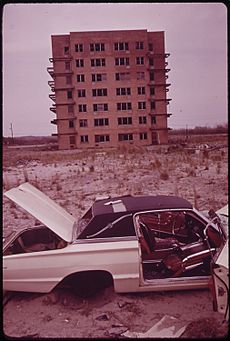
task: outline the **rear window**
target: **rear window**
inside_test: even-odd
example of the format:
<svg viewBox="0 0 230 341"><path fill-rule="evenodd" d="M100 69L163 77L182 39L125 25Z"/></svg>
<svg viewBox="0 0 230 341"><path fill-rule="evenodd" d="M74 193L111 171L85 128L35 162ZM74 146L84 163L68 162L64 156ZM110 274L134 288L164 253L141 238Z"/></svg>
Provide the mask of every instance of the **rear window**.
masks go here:
<svg viewBox="0 0 230 341"><path fill-rule="evenodd" d="M119 217L115 220L106 222L106 220L104 216L102 220L102 217L98 216L91 222L85 231L83 231L79 237L80 239L85 238L108 238L129 236L133 236L135 235L135 231L132 217L132 214L127 215L122 217ZM100 227L98 226L100 223Z"/></svg>

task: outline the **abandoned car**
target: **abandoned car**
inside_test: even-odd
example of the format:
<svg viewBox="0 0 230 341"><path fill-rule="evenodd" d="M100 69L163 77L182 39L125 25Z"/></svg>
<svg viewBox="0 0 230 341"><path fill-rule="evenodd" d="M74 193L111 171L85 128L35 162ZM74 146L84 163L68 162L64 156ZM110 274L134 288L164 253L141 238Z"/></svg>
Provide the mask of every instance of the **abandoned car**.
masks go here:
<svg viewBox="0 0 230 341"><path fill-rule="evenodd" d="M47 293L58 285L73 285L81 295L92 293L111 280L116 292L137 292L175 290L205 288L211 287L216 309L225 313L227 308L224 299L228 296L227 279L227 207L219 214L210 209L209 214L203 214L197 210L185 199L173 196L125 196L96 200L82 218L78 221L70 214L39 190L27 182L4 193L9 198L26 210L42 223L38 226L30 227L5 238L3 253L3 289L9 291L22 291ZM222 301L218 300L220 291Z"/></svg>

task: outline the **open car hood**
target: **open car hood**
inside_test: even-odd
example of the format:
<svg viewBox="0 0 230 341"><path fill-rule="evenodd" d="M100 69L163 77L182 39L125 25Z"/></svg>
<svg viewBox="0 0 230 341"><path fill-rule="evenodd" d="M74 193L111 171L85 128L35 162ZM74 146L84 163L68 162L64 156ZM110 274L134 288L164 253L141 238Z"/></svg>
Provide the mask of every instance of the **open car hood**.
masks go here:
<svg viewBox="0 0 230 341"><path fill-rule="evenodd" d="M3 194L13 201L24 209L49 228L60 237L67 242L71 242L73 239L74 225L75 221L74 217L65 210L42 192L32 185L28 183L24 183L17 187L13 188Z"/></svg>

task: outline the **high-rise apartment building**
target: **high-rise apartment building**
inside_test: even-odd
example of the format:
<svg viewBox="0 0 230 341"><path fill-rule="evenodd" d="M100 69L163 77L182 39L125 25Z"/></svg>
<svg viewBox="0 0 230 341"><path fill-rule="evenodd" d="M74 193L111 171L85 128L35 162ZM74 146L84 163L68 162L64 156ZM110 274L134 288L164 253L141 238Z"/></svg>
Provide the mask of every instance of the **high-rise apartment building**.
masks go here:
<svg viewBox="0 0 230 341"><path fill-rule="evenodd" d="M56 116L51 122L57 125L57 133L59 149L104 147L132 144L138 146L157 144L163 144L168 142L168 129L167 120L170 115L166 110L170 100L166 95L168 91L167 75L168 71L166 59L170 54L165 53L164 32L149 32L145 30L121 30L119 31L82 32L71 32L65 35L52 35L52 57L50 61L54 66L46 68L53 79L48 82L52 92L49 96L54 102L50 109Z"/></svg>

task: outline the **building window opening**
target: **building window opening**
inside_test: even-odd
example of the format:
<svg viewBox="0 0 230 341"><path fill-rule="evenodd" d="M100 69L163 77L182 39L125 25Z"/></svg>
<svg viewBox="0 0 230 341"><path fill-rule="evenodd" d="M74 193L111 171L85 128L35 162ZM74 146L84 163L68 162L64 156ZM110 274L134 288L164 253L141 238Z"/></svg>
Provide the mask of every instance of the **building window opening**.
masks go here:
<svg viewBox="0 0 230 341"><path fill-rule="evenodd" d="M94 43L90 44L90 50L91 52L96 51L105 51L105 44L103 43L97 43L93 44Z"/></svg>
<svg viewBox="0 0 230 341"><path fill-rule="evenodd" d="M149 64L150 66L154 66L154 62L153 58L149 58Z"/></svg>
<svg viewBox="0 0 230 341"><path fill-rule="evenodd" d="M85 75L83 74L78 74L77 77L77 82L85 82Z"/></svg>
<svg viewBox="0 0 230 341"><path fill-rule="evenodd" d="M138 102L138 109L146 109L146 102Z"/></svg>
<svg viewBox="0 0 230 341"><path fill-rule="evenodd" d="M145 73L143 72L137 72L137 80L144 80L145 78Z"/></svg>
<svg viewBox="0 0 230 341"><path fill-rule="evenodd" d="M68 99L72 99L72 91L67 91L67 97Z"/></svg>
<svg viewBox="0 0 230 341"><path fill-rule="evenodd" d="M154 87L150 87L150 95L155 95L155 88Z"/></svg>
<svg viewBox="0 0 230 341"><path fill-rule="evenodd" d="M75 44L75 52L83 52L83 44Z"/></svg>
<svg viewBox="0 0 230 341"><path fill-rule="evenodd" d="M144 49L144 42L142 41L138 42L136 42L136 49L140 49L138 50L143 49Z"/></svg>
<svg viewBox="0 0 230 341"><path fill-rule="evenodd" d="M65 64L65 68L66 70L70 70L70 62L67 62L66 60Z"/></svg>
<svg viewBox="0 0 230 341"><path fill-rule="evenodd" d="M139 119L139 124L147 124L147 117L145 116L140 116Z"/></svg>
<svg viewBox="0 0 230 341"><path fill-rule="evenodd" d="M70 145L75 145L76 141L75 136L69 136L69 141Z"/></svg>
<svg viewBox="0 0 230 341"><path fill-rule="evenodd" d="M76 59L76 66L77 68L82 67L84 67L84 60L82 59Z"/></svg>
<svg viewBox="0 0 230 341"><path fill-rule="evenodd" d="M79 126L82 127L87 127L88 126L87 121L87 119L80 119L79 122Z"/></svg>
<svg viewBox="0 0 230 341"><path fill-rule="evenodd" d="M116 95L131 95L131 88L117 88L116 91Z"/></svg>
<svg viewBox="0 0 230 341"><path fill-rule="evenodd" d="M125 51L129 50L129 46L128 42L121 42L117 43L114 43L114 49L117 51L122 51L126 50Z"/></svg>
<svg viewBox="0 0 230 341"><path fill-rule="evenodd" d="M79 89L78 92L78 97L86 97L86 93L85 89Z"/></svg>
<svg viewBox="0 0 230 341"><path fill-rule="evenodd" d="M120 58L115 58L115 65L118 66L126 65L127 67L129 64L129 58L126 58L122 57Z"/></svg>
<svg viewBox="0 0 230 341"><path fill-rule="evenodd" d="M151 101L150 104L151 110L155 110L155 101Z"/></svg>
<svg viewBox="0 0 230 341"><path fill-rule="evenodd" d="M74 128L74 121L73 120L69 120L69 128Z"/></svg>
<svg viewBox="0 0 230 341"><path fill-rule="evenodd" d="M153 51L153 43L149 43L149 51Z"/></svg>
<svg viewBox="0 0 230 341"><path fill-rule="evenodd" d="M132 125L132 117L118 117L118 125Z"/></svg>
<svg viewBox="0 0 230 341"><path fill-rule="evenodd" d="M101 103L97 104L93 104L93 110L94 112L103 111L108 111L108 104L106 103Z"/></svg>
<svg viewBox="0 0 230 341"><path fill-rule="evenodd" d="M132 110L132 103L130 102L126 102L122 103L117 103L117 109L118 111L123 110Z"/></svg>
<svg viewBox="0 0 230 341"><path fill-rule="evenodd" d="M96 59L91 59L91 66L94 67L104 66L106 65L105 60L105 58L100 58Z"/></svg>
<svg viewBox="0 0 230 341"><path fill-rule="evenodd" d="M121 141L132 141L133 139L133 134L118 134L118 140Z"/></svg>
<svg viewBox="0 0 230 341"><path fill-rule="evenodd" d="M144 65L144 57L136 57L136 64L139 65Z"/></svg>
<svg viewBox="0 0 230 341"><path fill-rule="evenodd" d="M95 135L95 143L105 142L109 142L110 140L110 136L108 135Z"/></svg>
<svg viewBox="0 0 230 341"><path fill-rule="evenodd" d="M144 95L145 93L145 87L139 87L137 88L138 92L138 95Z"/></svg>
<svg viewBox="0 0 230 341"><path fill-rule="evenodd" d="M68 105L68 113L73 113L74 112L74 108L73 105Z"/></svg>
<svg viewBox="0 0 230 341"><path fill-rule="evenodd" d="M154 81L154 72L150 72L150 81Z"/></svg>
<svg viewBox="0 0 230 341"><path fill-rule="evenodd" d="M157 123L156 116L152 116L151 122L152 124L156 124Z"/></svg>
<svg viewBox="0 0 230 341"><path fill-rule="evenodd" d="M116 81L119 81L130 80L130 74L129 72L126 72L122 73L116 73L115 76Z"/></svg>
<svg viewBox="0 0 230 341"><path fill-rule="evenodd" d="M105 81L107 80L107 74L105 73L101 73L103 74L92 74L92 82L96 82Z"/></svg>
<svg viewBox="0 0 230 341"><path fill-rule="evenodd" d="M72 77L68 75L66 77L66 84L71 84L72 82Z"/></svg>
<svg viewBox="0 0 230 341"><path fill-rule="evenodd" d="M87 105L85 104L80 104L79 106L78 104L79 112L87 112Z"/></svg>
<svg viewBox="0 0 230 341"><path fill-rule="evenodd" d="M109 124L109 119L107 118L100 118L98 119L94 119L94 124L95 128L97 126L108 126Z"/></svg>
<svg viewBox="0 0 230 341"><path fill-rule="evenodd" d="M80 138L80 142L83 143L88 143L88 135L81 135Z"/></svg>
<svg viewBox="0 0 230 341"><path fill-rule="evenodd" d="M92 95L93 97L102 96L107 96L107 89L105 88L103 89L92 89Z"/></svg>
<svg viewBox="0 0 230 341"><path fill-rule="evenodd" d="M147 140L147 133L146 132L144 133L140 133L140 140Z"/></svg>

